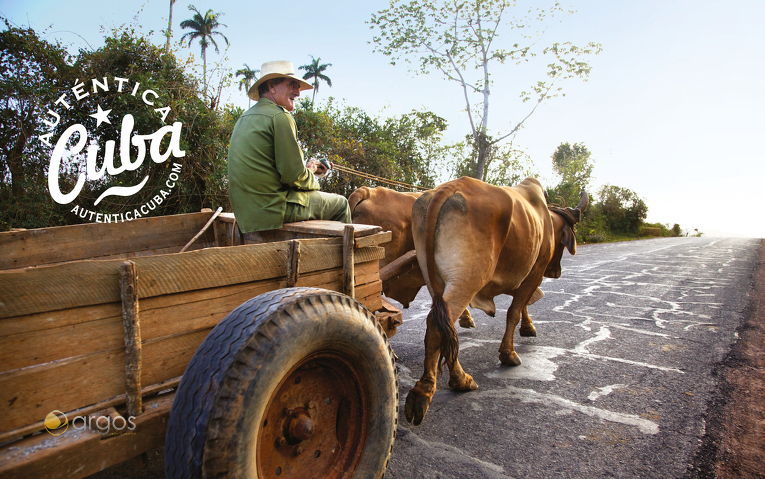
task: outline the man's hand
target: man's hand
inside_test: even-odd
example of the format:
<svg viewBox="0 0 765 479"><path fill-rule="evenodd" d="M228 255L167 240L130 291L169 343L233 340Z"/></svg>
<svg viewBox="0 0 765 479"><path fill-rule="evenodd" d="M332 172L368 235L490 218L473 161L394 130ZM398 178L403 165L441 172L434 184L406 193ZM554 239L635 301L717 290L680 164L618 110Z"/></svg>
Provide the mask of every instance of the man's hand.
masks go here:
<svg viewBox="0 0 765 479"><path fill-rule="evenodd" d="M332 163L327 160L324 160L329 167L328 167L321 161L315 160L311 160L306 164L306 168L310 170L316 177L322 177L326 175L328 171L332 169Z"/></svg>

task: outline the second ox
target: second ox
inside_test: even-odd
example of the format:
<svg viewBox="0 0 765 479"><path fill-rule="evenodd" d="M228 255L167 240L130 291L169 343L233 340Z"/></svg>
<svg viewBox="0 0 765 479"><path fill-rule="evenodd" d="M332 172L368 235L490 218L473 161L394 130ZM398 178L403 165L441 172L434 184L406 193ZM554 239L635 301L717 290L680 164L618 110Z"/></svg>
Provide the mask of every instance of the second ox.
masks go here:
<svg viewBox="0 0 765 479"><path fill-rule="evenodd" d="M496 187L472 178L461 178L442 185L422 195L415 201L412 212L412 231L418 261L433 302L426 323L424 374L407 396L405 410L407 420L418 425L425 416L436 388L436 373L444 360L450 372L449 387L457 391L470 391L478 387L472 377L463 370L458 361L458 340L454 322L469 304L493 316L495 312L494 297L501 294L513 295L513 300L506 316L506 328L499 350L499 359L504 365L516 366L522 363L514 348L513 333L522 315L527 318L526 307L535 295L544 277L559 278L561 274L560 261L565 248L573 255L577 252L574 228L589 203L585 192L577 208L548 208L542 186L537 179L528 178L515 187Z"/></svg>

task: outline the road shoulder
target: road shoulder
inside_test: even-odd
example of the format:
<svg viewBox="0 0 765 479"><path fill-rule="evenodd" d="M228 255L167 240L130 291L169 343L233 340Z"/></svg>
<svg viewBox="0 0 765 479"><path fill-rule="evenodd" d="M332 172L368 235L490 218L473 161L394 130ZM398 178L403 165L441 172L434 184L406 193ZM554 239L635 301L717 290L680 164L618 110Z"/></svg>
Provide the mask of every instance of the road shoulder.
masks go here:
<svg viewBox="0 0 765 479"><path fill-rule="evenodd" d="M744 322L737 332L739 339L723 362L715 366L714 374L719 380L719 389L710 401L706 423L706 431L692 469L688 471L687 478L745 478L762 477L762 469L765 462L765 404L762 400L765 395L765 239L760 244L758 252L758 263L753 272L749 304L744 315Z"/></svg>

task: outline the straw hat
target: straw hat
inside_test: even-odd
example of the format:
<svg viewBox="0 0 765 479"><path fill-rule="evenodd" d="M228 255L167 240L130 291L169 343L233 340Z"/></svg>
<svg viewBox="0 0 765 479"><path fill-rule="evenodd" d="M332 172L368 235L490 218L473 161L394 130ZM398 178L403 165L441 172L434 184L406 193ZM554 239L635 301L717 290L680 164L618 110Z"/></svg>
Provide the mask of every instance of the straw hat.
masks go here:
<svg viewBox="0 0 765 479"><path fill-rule="evenodd" d="M313 86L305 81L301 78L295 75L295 70L291 61L273 61L264 63L261 67L261 76L248 91L248 97L256 101L259 99L258 88L260 84L274 78L285 77L297 80L300 84L300 91L313 89Z"/></svg>

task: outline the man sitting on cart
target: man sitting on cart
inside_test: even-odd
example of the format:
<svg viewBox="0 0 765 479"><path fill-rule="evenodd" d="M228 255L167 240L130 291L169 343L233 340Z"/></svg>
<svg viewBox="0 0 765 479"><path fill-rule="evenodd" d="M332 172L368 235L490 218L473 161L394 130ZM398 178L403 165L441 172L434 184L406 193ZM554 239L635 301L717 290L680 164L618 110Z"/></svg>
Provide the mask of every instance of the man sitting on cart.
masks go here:
<svg viewBox="0 0 765 479"><path fill-rule="evenodd" d="M281 228L286 223L308 220L333 220L351 224L351 215L347 200L342 196L318 191L320 187L316 177L325 175L332 164L312 160L305 164L303 154L296 137L296 124L290 112L294 109L294 102L302 90L313 89L311 85L295 75L292 62L286 61L265 62L261 68L262 75L249 90L248 96L258 102L239 118L232 133L228 153L229 198L240 230L244 233Z"/></svg>

